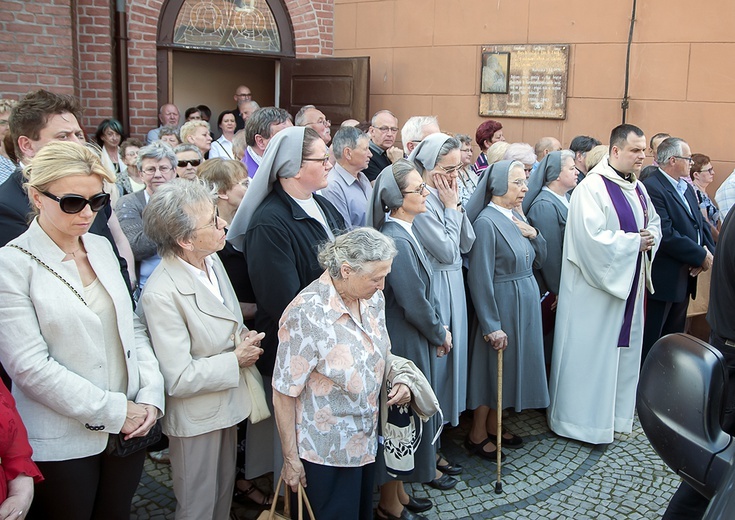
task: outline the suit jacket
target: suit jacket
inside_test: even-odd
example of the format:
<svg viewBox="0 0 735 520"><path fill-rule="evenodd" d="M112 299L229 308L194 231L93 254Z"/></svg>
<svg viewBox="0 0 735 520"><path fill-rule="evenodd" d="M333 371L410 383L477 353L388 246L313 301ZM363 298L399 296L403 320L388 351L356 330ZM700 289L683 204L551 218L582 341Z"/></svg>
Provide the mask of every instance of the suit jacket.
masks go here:
<svg viewBox="0 0 735 520"><path fill-rule="evenodd" d="M391 161L387 156L386 151L381 149L371 141L369 143L369 147L372 154L367 167L363 172L370 181L373 182L384 168L390 165Z"/></svg>
<svg viewBox="0 0 735 520"><path fill-rule="evenodd" d="M654 206L661 219L662 239L652 267L652 279L654 291L649 297L659 301L682 302L691 295L696 295L696 278L689 275L689 268L700 266L706 255L705 246L713 253L715 248L709 226L705 224L693 188L688 185L685 196L689 206L689 212L676 189L660 170L656 170L646 179L644 183ZM701 235L702 244L698 243Z"/></svg>
<svg viewBox="0 0 735 520"><path fill-rule="evenodd" d="M224 301L224 305L200 282L196 280L178 257L164 257L148 279L140 298L138 312L148 327L154 350L159 361L165 384L167 413L162 422L164 434L179 437L190 437L236 425L250 415L251 403L247 387L234 352L243 326L239 303L222 264L217 255L212 255L213 267Z"/></svg>
<svg viewBox="0 0 735 520"><path fill-rule="evenodd" d="M66 460L94 455L104 451L110 433L118 433L124 424L128 400L154 405L160 410L164 410L163 381L145 329L132 310L128 290L119 272L119 265L108 241L89 232L81 237L90 263L100 282L113 300L120 339L124 350L128 385L126 394L108 391L108 370L104 344L104 334L98 316L73 294L72 290L39 263L15 248L5 247L0 250L0 345L0 359L13 380L13 392L18 408L27 428L36 461ZM11 242L31 252L65 279L81 296L85 289L73 261L61 262L65 255L34 220L27 232Z"/></svg>

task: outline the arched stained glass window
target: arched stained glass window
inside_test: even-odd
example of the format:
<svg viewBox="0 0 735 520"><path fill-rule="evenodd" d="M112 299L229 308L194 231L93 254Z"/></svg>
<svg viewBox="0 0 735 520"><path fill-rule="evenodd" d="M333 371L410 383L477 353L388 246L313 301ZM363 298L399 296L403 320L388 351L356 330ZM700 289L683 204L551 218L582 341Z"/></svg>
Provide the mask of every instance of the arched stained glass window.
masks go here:
<svg viewBox="0 0 735 520"><path fill-rule="evenodd" d="M266 0L185 0L177 16L173 38L173 44L212 49L270 53L281 51L281 42L275 18Z"/></svg>

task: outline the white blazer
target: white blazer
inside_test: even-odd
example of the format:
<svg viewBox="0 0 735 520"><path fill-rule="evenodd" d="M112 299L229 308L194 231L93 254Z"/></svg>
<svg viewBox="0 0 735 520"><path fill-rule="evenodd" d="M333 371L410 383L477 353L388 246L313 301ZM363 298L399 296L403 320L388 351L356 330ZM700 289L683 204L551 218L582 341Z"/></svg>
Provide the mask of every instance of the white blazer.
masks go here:
<svg viewBox="0 0 735 520"><path fill-rule="evenodd" d="M243 330L242 316L238 300L223 266L215 253L211 258L224 304L188 271L182 261L175 257L164 257L148 279L141 295L137 312L148 326L153 347L164 377L166 392L166 416L161 423L165 434L176 437L190 437L229 427L239 423L250 415L251 403L248 388L234 352L235 346L239 343L238 336Z"/></svg>
<svg viewBox="0 0 735 520"><path fill-rule="evenodd" d="M90 233L81 236L89 261L100 282L112 298L117 316L118 331L124 351L128 385L126 394L108 391L108 372L103 330L97 315L90 309L59 279L23 252L7 246L0 249L0 359L13 381L13 394L27 430L36 461L59 461L100 454L106 447L110 433L119 433L125 421L128 400L164 409L163 381L145 329L133 311L128 291L120 272L118 261L107 239ZM59 274L83 297L83 284L73 261L61 262L66 255L49 237L34 220L26 232L10 242L31 252Z"/></svg>

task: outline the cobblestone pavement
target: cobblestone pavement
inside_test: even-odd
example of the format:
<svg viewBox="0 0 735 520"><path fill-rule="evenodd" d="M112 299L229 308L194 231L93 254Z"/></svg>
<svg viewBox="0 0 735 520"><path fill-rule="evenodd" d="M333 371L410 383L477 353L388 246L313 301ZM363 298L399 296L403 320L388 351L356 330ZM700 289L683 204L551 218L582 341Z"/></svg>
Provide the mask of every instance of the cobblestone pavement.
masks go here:
<svg viewBox="0 0 735 520"><path fill-rule="evenodd" d="M455 489L444 492L419 484L412 484L412 495L432 498L436 506L426 514L429 519L596 519L656 519L661 517L674 490L678 487L679 479L660 459L652 449L636 419L632 434L618 435L610 446L593 446L558 437L549 431L543 413L529 409L520 414L512 414L503 421L510 430L523 436L526 444L520 449L504 450L507 457L502 467L502 494L495 494L496 464L468 455L461 445L470 422L466 416L458 428L447 429L442 437L443 453L452 461L462 464L465 469ZM148 461L133 506L132 519L172 519L175 502L172 491L169 466ZM251 520L258 516L259 510L234 504L232 519ZM263 479L259 484L262 489L270 484Z"/></svg>

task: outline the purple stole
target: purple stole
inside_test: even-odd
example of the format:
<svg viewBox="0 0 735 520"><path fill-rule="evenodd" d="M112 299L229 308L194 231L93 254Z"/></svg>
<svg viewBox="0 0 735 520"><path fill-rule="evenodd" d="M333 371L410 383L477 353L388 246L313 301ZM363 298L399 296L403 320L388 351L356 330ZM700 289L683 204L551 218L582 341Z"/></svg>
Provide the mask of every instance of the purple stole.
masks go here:
<svg viewBox="0 0 735 520"><path fill-rule="evenodd" d="M246 165L248 172L248 177L253 178L258 169L258 163L251 157L249 152L246 147L243 157L242 161Z"/></svg>
<svg viewBox="0 0 735 520"><path fill-rule="evenodd" d="M618 185L607 178L601 175L618 217L621 230L632 233L638 233L639 231L636 220L631 207L622 190ZM629 347L633 313L638 285L640 276L640 270L642 259L642 255L638 253L634 280L629 295L626 301L623 324L618 339L618 347ZM635 188L644 213L644 227L648 226L647 203L640 187L636 184Z"/></svg>

